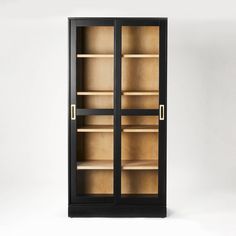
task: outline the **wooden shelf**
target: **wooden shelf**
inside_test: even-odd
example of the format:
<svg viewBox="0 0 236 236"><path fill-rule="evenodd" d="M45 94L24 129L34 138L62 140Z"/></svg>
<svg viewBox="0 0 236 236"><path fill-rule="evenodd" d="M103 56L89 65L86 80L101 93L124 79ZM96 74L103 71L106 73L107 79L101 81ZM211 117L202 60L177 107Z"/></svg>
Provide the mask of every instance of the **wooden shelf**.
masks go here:
<svg viewBox="0 0 236 236"><path fill-rule="evenodd" d="M122 170L158 170L158 164L157 160L140 160L136 161L124 160L126 161L122 161Z"/></svg>
<svg viewBox="0 0 236 236"><path fill-rule="evenodd" d="M158 132L159 130L157 125L125 125L121 127L123 133L124 132ZM77 132L113 132L113 126L111 125L87 125L82 127L81 127L77 129Z"/></svg>
<svg viewBox="0 0 236 236"><path fill-rule="evenodd" d="M87 125L82 127L81 127L77 129L77 132L113 132L113 126L111 125Z"/></svg>
<svg viewBox="0 0 236 236"><path fill-rule="evenodd" d="M154 96L159 95L159 91L121 91L122 95L129 96ZM91 96L89 95L94 96L103 96L112 95L114 94L113 91L80 91L76 93L78 94L76 95L83 96Z"/></svg>
<svg viewBox="0 0 236 236"><path fill-rule="evenodd" d="M134 133L141 132L158 132L159 130L157 125L124 125L126 126L122 126L122 132L136 132Z"/></svg>
<svg viewBox="0 0 236 236"><path fill-rule="evenodd" d="M131 96L148 96L159 95L159 91L124 91L123 90L122 95Z"/></svg>
<svg viewBox="0 0 236 236"><path fill-rule="evenodd" d="M77 58L112 58L115 56L112 54L77 54Z"/></svg>
<svg viewBox="0 0 236 236"><path fill-rule="evenodd" d="M113 161L107 160L96 160L92 161L89 161L77 162L77 170L112 170L113 168Z"/></svg>
<svg viewBox="0 0 236 236"><path fill-rule="evenodd" d="M158 165L157 161L153 160L143 160L133 161L123 160L122 163L122 170L158 170ZM85 161L77 162L77 170L113 170L113 161L109 160L92 160L90 161Z"/></svg>
<svg viewBox="0 0 236 236"><path fill-rule="evenodd" d="M98 96L96 95L100 96L105 95L113 95L113 92L111 91L87 91L83 92L77 92L77 95L82 95L86 96L89 95L93 95L91 96L95 95Z"/></svg>
<svg viewBox="0 0 236 236"><path fill-rule="evenodd" d="M112 54L77 54L77 58L114 58L114 55ZM123 53L122 58L159 58L159 54L124 54Z"/></svg>
<svg viewBox="0 0 236 236"><path fill-rule="evenodd" d="M159 54L123 54L122 57L125 58L159 58Z"/></svg>

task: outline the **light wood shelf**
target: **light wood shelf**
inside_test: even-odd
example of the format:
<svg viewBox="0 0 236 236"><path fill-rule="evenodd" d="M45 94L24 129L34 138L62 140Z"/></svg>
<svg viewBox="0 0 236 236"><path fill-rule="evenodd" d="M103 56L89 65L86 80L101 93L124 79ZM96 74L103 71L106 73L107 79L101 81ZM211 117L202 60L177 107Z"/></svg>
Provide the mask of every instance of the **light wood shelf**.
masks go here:
<svg viewBox="0 0 236 236"><path fill-rule="evenodd" d="M148 96L159 95L159 91L124 91L123 90L122 95L131 96Z"/></svg>
<svg viewBox="0 0 236 236"><path fill-rule="evenodd" d="M81 127L77 129L77 132L113 132L113 126L111 125L87 125L82 127Z"/></svg>
<svg viewBox="0 0 236 236"><path fill-rule="evenodd" d="M112 54L77 54L77 58L112 58L115 56Z"/></svg>
<svg viewBox="0 0 236 236"><path fill-rule="evenodd" d="M123 160L121 169L124 170L158 170L158 165L157 160L139 160L137 161ZM89 161L81 161L77 162L77 170L113 170L113 161L111 160L91 160Z"/></svg>
<svg viewBox="0 0 236 236"><path fill-rule="evenodd" d="M91 96L95 95L98 96L96 95L100 96L113 95L113 92L111 91L88 91L80 92L82 91L78 92L77 91L77 95L82 95L86 96L89 95L93 95Z"/></svg>
<svg viewBox="0 0 236 236"><path fill-rule="evenodd" d="M159 91L122 91L121 94L127 96L154 96L159 95ZM96 96L94 95L99 96L103 96L112 95L114 94L113 91L80 91L76 93L78 94L76 95L83 96Z"/></svg>
<svg viewBox="0 0 236 236"><path fill-rule="evenodd" d="M124 125L121 128L123 133L124 132L137 132L135 133L142 132L158 132L159 130L157 125ZM77 129L77 132L113 132L113 126L111 125L87 125L82 127L81 127Z"/></svg>
<svg viewBox="0 0 236 236"><path fill-rule="evenodd" d="M159 130L157 125L125 125L123 126L122 127L122 132L136 132L134 133L143 132L158 132Z"/></svg>
<svg viewBox="0 0 236 236"><path fill-rule="evenodd" d="M157 160L141 160L135 161L127 160L123 160L122 163L122 170L158 170L158 164Z"/></svg>
<svg viewBox="0 0 236 236"><path fill-rule="evenodd" d="M125 58L159 58L159 54L123 54L122 57Z"/></svg>
<svg viewBox="0 0 236 236"><path fill-rule="evenodd" d="M114 54L77 54L77 58L114 58ZM122 58L159 58L159 54L124 54L123 53Z"/></svg>
<svg viewBox="0 0 236 236"><path fill-rule="evenodd" d="M112 170L113 168L113 161L107 160L95 160L91 161L85 161L77 162L77 170Z"/></svg>

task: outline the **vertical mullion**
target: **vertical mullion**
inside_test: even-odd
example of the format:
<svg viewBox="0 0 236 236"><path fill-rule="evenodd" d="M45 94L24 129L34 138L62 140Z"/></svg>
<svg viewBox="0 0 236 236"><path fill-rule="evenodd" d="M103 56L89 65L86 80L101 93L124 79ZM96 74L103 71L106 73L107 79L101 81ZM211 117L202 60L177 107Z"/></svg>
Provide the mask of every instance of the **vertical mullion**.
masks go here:
<svg viewBox="0 0 236 236"><path fill-rule="evenodd" d="M121 198L121 26L118 20L115 20L114 29L114 140L114 189L115 199L116 203L118 203L120 198Z"/></svg>
<svg viewBox="0 0 236 236"><path fill-rule="evenodd" d="M77 153L76 146L77 137L76 134L76 120L71 120L70 107L71 103L76 105L76 24L75 26L73 19L70 23L70 56L69 61L70 59L70 65L69 92L70 99L69 103L69 123L70 127L69 146L69 157L70 179L70 202L75 202L76 196L76 151Z"/></svg>

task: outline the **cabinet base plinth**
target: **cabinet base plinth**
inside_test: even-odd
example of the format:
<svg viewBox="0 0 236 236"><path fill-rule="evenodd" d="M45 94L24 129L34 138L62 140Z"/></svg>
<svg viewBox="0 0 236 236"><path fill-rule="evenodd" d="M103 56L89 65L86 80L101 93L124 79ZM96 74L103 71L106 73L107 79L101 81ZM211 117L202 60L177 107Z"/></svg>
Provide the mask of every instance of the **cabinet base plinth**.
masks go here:
<svg viewBox="0 0 236 236"><path fill-rule="evenodd" d="M90 205L84 204L71 204L70 206L69 204L69 209L68 213L69 217L166 217L167 213L166 208L166 206L141 205L114 205L94 204L96 205L88 204Z"/></svg>

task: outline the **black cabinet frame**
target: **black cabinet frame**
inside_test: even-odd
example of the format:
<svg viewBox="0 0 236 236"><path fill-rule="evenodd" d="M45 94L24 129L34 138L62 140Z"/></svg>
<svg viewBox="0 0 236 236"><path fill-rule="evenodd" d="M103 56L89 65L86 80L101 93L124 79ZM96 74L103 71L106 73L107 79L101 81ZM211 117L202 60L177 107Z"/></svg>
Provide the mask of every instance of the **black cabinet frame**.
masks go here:
<svg viewBox="0 0 236 236"><path fill-rule="evenodd" d="M167 145L166 141L167 129L167 18L69 18L69 85L68 138L68 149L69 195L69 217L92 216L119 216L136 217L140 216L151 217L166 217L166 153ZM160 26L159 78L159 103L165 105L165 119L159 123L159 166L158 173L159 179L158 190L158 194L152 197L148 196L131 196L123 198L121 195L121 116L130 115L159 115L159 109L121 109L121 27L126 25L131 26ZM76 196L76 166L77 162L76 145L77 134L76 129L76 120L71 120L70 115L70 104L76 104L77 99L76 90L76 27L81 26L114 26L114 109L76 109L76 115L84 116L89 115L114 115L114 194L108 197Z"/></svg>

